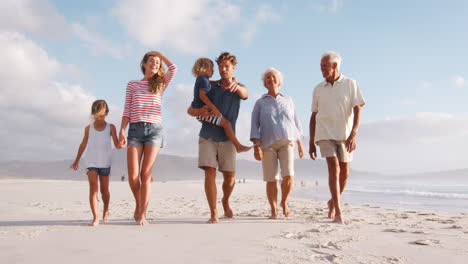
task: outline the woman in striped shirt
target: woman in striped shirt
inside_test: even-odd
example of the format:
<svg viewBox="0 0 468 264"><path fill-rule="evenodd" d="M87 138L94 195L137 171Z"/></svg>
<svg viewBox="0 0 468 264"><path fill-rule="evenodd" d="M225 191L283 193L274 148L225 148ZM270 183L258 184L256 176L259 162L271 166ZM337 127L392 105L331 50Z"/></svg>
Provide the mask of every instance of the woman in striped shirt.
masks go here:
<svg viewBox="0 0 468 264"><path fill-rule="evenodd" d="M127 148L127 160L129 183L136 202L134 217L138 224L143 225L148 224L146 217L146 213L149 202L151 191L151 183L153 166L160 149L164 144L161 109L162 97L165 90L174 77L177 71L177 66L168 58L160 52L151 51L145 54L140 64L141 69L144 75L143 80L138 80L130 81L127 86L125 104L119 136L120 143L124 145L128 143ZM125 129L129 123L128 138L125 135ZM168 68L167 74L162 65L163 61Z"/></svg>

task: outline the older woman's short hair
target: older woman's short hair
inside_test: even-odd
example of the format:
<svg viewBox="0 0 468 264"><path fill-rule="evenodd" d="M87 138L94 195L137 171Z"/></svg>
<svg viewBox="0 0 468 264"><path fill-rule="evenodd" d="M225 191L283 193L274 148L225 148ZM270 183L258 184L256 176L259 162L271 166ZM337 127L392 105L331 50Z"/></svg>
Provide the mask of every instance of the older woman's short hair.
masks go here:
<svg viewBox="0 0 468 264"><path fill-rule="evenodd" d="M332 51L328 51L322 55L322 59L326 57L327 57L329 58L329 62L336 63L337 65L337 69L340 70L340 67L342 59L339 53Z"/></svg>
<svg viewBox="0 0 468 264"><path fill-rule="evenodd" d="M275 74L277 76L279 84L279 87L281 87L283 83L283 77L282 73L274 68L268 68L262 75L262 80L265 87L266 87L265 81L268 74Z"/></svg>

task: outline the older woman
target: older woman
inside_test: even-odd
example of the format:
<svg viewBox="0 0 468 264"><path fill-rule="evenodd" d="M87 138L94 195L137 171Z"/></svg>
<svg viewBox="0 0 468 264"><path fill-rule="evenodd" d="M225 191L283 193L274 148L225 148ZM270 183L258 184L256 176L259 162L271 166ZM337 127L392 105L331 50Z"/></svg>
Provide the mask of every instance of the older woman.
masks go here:
<svg viewBox="0 0 468 264"><path fill-rule="evenodd" d="M141 225L147 225L146 214L150 198L152 174L153 166L160 150L164 144L161 107L163 94L177 72L177 66L168 58L160 52L150 51L145 54L141 60L140 67L144 77L140 80L130 81L127 86L125 104L119 136L120 144L125 145L128 141L127 152L127 160L129 183L135 199L136 205L134 214L134 218L137 223ZM128 139L125 135L125 129L129 124ZM168 72L164 71L163 62L168 68Z"/></svg>
<svg viewBox="0 0 468 264"><path fill-rule="evenodd" d="M285 217L289 216L290 212L287 205L287 198L292 189L294 172L294 153L295 141L298 146L299 157L303 158L303 148L301 140L302 135L300 122L297 117L294 104L291 98L280 93L279 91L283 81L282 73L273 68L269 68L262 76L263 84L269 91L256 101L252 114L251 125L251 140L254 144L254 154L256 160L262 161L263 173L263 177L266 182L266 187L267 197L271 207L271 219L277 218L277 183L279 179L278 170L278 161L280 166L282 179L281 186L281 206Z"/></svg>

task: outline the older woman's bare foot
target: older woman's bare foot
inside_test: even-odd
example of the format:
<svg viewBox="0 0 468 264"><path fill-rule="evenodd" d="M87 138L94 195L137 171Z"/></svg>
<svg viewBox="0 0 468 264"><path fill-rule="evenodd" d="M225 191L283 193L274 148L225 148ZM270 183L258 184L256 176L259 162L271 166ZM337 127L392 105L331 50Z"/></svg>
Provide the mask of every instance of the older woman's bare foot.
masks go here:
<svg viewBox="0 0 468 264"><path fill-rule="evenodd" d="M333 202L334 201L330 199L327 203L328 207L328 218L330 219L334 219L335 217L335 212Z"/></svg>
<svg viewBox="0 0 468 264"><path fill-rule="evenodd" d="M234 216L233 217L233 212L230 207L229 202L229 201L223 198L222 201L222 203L224 211L224 217L229 218L233 218Z"/></svg>
<svg viewBox="0 0 468 264"><path fill-rule="evenodd" d="M104 222L108 222L109 220L109 211L104 211L103 214L103 220Z"/></svg>
<svg viewBox="0 0 468 264"><path fill-rule="evenodd" d="M94 218L92 222L87 225L90 226L95 226L99 225L99 219L98 218Z"/></svg>
<svg viewBox="0 0 468 264"><path fill-rule="evenodd" d="M249 151L252 147L253 146L249 147L239 144L241 145L237 146L236 145L236 149L237 153L245 152Z"/></svg>
<svg viewBox="0 0 468 264"><path fill-rule="evenodd" d="M283 213L285 217L289 217L290 213L289 207L288 206L286 202L282 201L281 202L280 204L283 210Z"/></svg>
<svg viewBox="0 0 468 264"><path fill-rule="evenodd" d="M333 218L335 219L331 222L336 223L343 224L345 223L341 215L337 215Z"/></svg>

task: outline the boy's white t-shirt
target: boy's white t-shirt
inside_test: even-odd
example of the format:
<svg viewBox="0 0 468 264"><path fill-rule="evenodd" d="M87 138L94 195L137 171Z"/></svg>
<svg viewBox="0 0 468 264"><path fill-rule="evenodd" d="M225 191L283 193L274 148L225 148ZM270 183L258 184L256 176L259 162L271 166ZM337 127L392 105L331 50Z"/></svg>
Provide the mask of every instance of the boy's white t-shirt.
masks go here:
<svg viewBox="0 0 468 264"><path fill-rule="evenodd" d="M356 82L356 81L341 75L337 81L332 85L325 80L319 84L314 88L312 102L312 112L317 112L316 120L315 143L321 140L332 140L343 141L347 139L351 131L353 123L353 108L358 105L363 106L365 102L360 89Z"/></svg>

